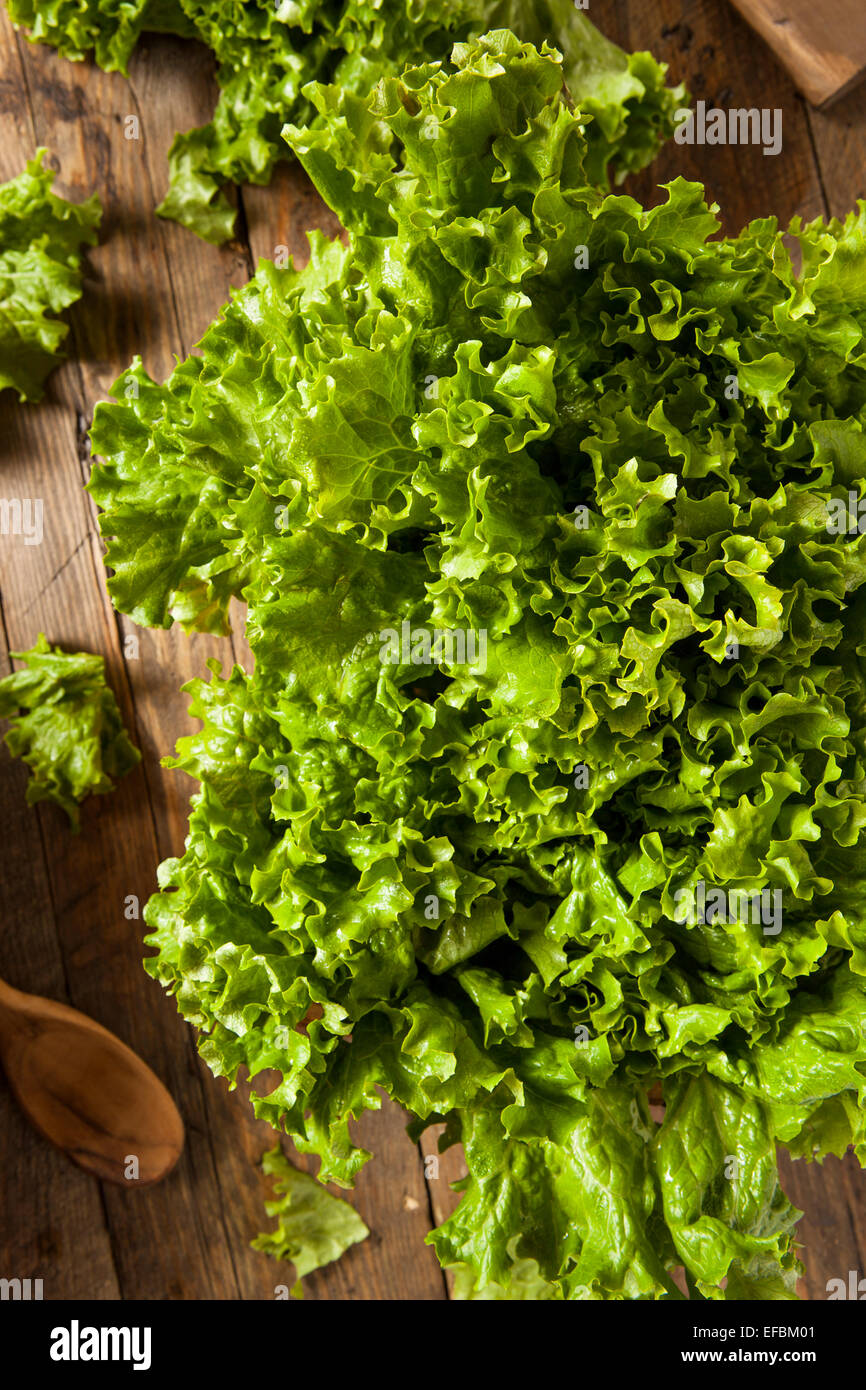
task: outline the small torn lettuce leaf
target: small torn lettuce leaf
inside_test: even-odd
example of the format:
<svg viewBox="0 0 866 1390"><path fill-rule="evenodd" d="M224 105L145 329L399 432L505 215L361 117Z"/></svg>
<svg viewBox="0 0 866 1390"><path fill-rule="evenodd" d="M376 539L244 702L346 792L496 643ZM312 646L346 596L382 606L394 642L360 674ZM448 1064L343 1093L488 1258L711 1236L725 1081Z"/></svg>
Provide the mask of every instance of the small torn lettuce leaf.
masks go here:
<svg viewBox="0 0 866 1390"><path fill-rule="evenodd" d="M0 715L12 723L4 739L12 754L23 759L31 771L26 794L29 805L48 799L65 809L74 830L79 830L79 804L91 794L105 794L140 761L140 752L132 743L123 724L116 700L105 679L104 658L88 653L68 653L50 645L42 633L30 651L10 653L26 665L0 680Z"/></svg>
<svg viewBox="0 0 866 1390"><path fill-rule="evenodd" d="M266 1175L274 1180L275 1197L265 1203L268 1216L277 1221L276 1230L258 1235L252 1242L253 1248L294 1265L298 1277L291 1294L296 1297L303 1297L301 1280L308 1274L336 1260L349 1248L367 1238L369 1230L354 1208L347 1202L333 1195L315 1178L292 1165L278 1146L263 1155L261 1166Z"/></svg>
<svg viewBox="0 0 866 1390"><path fill-rule="evenodd" d="M46 377L62 358L59 349L68 332L68 325L56 316L81 297L82 288L82 248L95 243L102 209L96 193L83 203L72 203L50 192L55 172L42 166L46 151L40 148L21 174L0 187L0 389L16 389L21 401L35 401L41 398Z"/></svg>
<svg viewBox="0 0 866 1390"><path fill-rule="evenodd" d="M142 32L158 31L196 38L213 50L220 93L212 119L205 126L177 134L169 151L170 187L158 211L217 244L233 234L236 212L225 191L226 184L268 184L277 163L292 157L279 135L286 120L303 127L321 123L306 88L310 82L329 81L358 96L367 95L383 77L398 75L405 68L445 59L453 44L499 27L511 27L522 40L555 44L564 54L563 77L575 102L595 119L589 133L591 176L602 183L611 164L617 180L647 164L674 130L675 116L684 99L684 88L665 88L665 68L646 53L627 54L605 39L571 0L333 0L262 0L238 6L231 0L7 0L13 22L26 27L32 40L51 44L75 61L91 53L103 69L123 72Z"/></svg>

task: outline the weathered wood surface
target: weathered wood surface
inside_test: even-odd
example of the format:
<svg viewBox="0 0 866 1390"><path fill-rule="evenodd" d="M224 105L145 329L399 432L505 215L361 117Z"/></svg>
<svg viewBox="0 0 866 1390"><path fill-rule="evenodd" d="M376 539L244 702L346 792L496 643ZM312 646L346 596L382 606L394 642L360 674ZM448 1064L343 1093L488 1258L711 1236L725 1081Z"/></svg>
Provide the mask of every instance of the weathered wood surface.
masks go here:
<svg viewBox="0 0 866 1390"><path fill-rule="evenodd" d="M743 15L767 43L772 47L802 93L817 107L826 107L852 90L866 75L866 13L861 0L830 0L822 5L816 5L814 0L732 0Z"/></svg>
<svg viewBox="0 0 866 1390"><path fill-rule="evenodd" d="M90 255L84 298L71 312L70 359L52 378L41 406L20 407L7 391L0 399L2 495L45 499L45 541L27 548L15 537L0 538L1 670L9 669L8 651L31 645L40 630L62 645L100 651L145 760L113 795L84 806L82 835L71 837L54 807L25 808L25 770L0 753L0 827L6 852L1 893L0 972L15 986L65 1000L95 1017L138 1050L170 1088L187 1124L187 1150L171 1179L148 1192L101 1189L31 1132L0 1083L0 1275L43 1278L46 1298L271 1298L285 1271L248 1245L262 1225L264 1186L253 1163L273 1139L270 1129L253 1121L243 1095L211 1077L196 1055L192 1032L140 966L142 923L123 916L129 894L143 902L154 888L156 864L182 847L190 781L158 764L191 725L180 688L212 656L249 663L239 612L231 641L142 631L114 615L106 597L94 511L81 485L89 469L86 435L94 406L136 352L160 379L191 349L234 285L245 282L257 258L285 245L303 260L307 226L338 227L297 170L283 170L270 189L243 190L243 238L219 250L152 214L166 184L165 154L173 133L204 121L214 101L211 65L205 52L167 38L148 38L132 60L130 82L28 44L0 11L0 180L14 176L42 142L59 171L57 191L80 198L97 188L106 208L101 243ZM783 71L731 8L711 0L593 0L592 20L624 46L649 48L708 103L781 107L784 111L784 153L769 159L758 149L672 147L630 188L649 202L656 184L681 173L703 180L723 209L726 230L735 231L753 216L843 214L866 189L866 92L855 93L825 115L808 111ZM359 1126L363 1143L375 1153L352 1196L374 1235L306 1282L308 1299L443 1299L447 1288L423 1234L455 1204L447 1184L462 1172L459 1152L424 1166L435 1152L434 1131L410 1145L399 1110L387 1104ZM803 1292L823 1298L827 1279L866 1266L865 1176L849 1162L786 1166L786 1187L807 1214L801 1230L811 1269ZM140 140L123 138L127 115L139 116ZM125 637L138 637L138 656L125 656Z"/></svg>

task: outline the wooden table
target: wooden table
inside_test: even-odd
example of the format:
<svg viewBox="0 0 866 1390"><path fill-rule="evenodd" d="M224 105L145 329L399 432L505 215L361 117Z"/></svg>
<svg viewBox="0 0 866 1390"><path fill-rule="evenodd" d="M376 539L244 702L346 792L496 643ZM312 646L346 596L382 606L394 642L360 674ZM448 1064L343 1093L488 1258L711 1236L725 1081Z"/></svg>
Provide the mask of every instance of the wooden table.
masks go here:
<svg viewBox="0 0 866 1390"><path fill-rule="evenodd" d="M81 488L90 467L87 434L94 405L137 351L160 380L192 348L234 285L246 282L258 257L284 245L304 258L304 227L337 228L299 171L284 170L271 188L242 191L239 240L219 250L152 214L166 185L166 151L174 132L202 123L212 108L214 86L208 54L192 45L157 36L144 41L131 63L131 80L66 61L16 35L0 13L0 180L12 177L43 142L59 170L57 191L80 199L97 188L105 208L101 245L90 255L84 298L71 313L70 360L52 378L41 406L19 406L9 391L0 398L3 495L45 498L45 542L33 547L12 536L0 539L3 664L44 630L54 643L103 652L126 719L144 753L143 765L111 795L85 804L80 837L72 837L56 807L25 808L25 768L1 754L0 836L4 845L0 973L18 987L66 1000L111 1028L140 1052L172 1089L187 1123L187 1152L170 1180L148 1192L98 1186L33 1134L0 1084L0 1277L43 1278L45 1298L270 1299L287 1272L248 1244L262 1226L264 1186L254 1162L273 1139L269 1128L252 1120L244 1097L212 1077L197 1057L192 1031L141 966L143 923L126 914L154 890L156 864L182 847L190 780L160 768L159 761L192 726L180 688L209 658L248 661L239 614L231 641L137 630L107 603L94 508ZM773 159L754 148L671 147L630 190L654 201L654 184L680 174L704 180L733 232L752 216L844 214L866 190L866 93L861 88L826 115L810 112L762 44L721 0L593 0L592 19L626 47L650 49L707 104L782 107L785 152ZM305 1282L308 1299L445 1299L449 1289L423 1236L454 1203L448 1184L459 1172L459 1154L441 1160L438 1177L426 1181L424 1155L435 1152L432 1134L411 1145L399 1109L387 1104L359 1126L363 1141L374 1153L352 1197L373 1232L369 1240ZM866 1269L866 1175L850 1160L784 1166L788 1194L807 1212L800 1231L810 1261L803 1295L824 1298L827 1279ZM127 115L139 116L140 140L124 138Z"/></svg>

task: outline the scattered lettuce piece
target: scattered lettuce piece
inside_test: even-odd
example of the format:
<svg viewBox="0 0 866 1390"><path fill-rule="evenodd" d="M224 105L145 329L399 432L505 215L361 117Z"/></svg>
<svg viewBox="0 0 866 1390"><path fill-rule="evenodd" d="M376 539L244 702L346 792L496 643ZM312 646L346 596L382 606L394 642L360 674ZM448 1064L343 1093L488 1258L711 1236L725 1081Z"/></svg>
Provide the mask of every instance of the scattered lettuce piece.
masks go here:
<svg viewBox="0 0 866 1390"><path fill-rule="evenodd" d="M323 127L289 126L286 138L351 235L349 248L315 235L305 271L262 265L164 386L135 363L94 417L92 494L102 509L114 603L142 624L225 631L230 596L245 600L256 668L190 684L198 732L180 741L174 765L198 779L184 855L166 862L146 914L157 955L147 963L201 1034L201 1054L220 1076L277 1068L283 1080L255 1109L321 1160L320 1178L349 1186L369 1155L353 1142L349 1122L388 1094L413 1114L412 1134L445 1119L445 1145L463 1141L469 1169L460 1206L431 1239L467 1299L678 1298L673 1272L683 1265L695 1298L791 1298L795 1286L795 1213L779 1187L776 1146L817 1159L852 1145L866 1161L866 534L828 529L828 515L866 487L866 203L843 222L793 224L804 267L795 273L782 230L769 218L726 240L700 186L676 179L652 210L594 185L584 120L563 97L560 59L499 30L382 85L366 100L336 85L309 90ZM678 900L700 886L782 897L778 932L736 907L729 922L683 918ZM435 650L422 637L438 630L468 644ZM469 659L468 634L486 637L485 660ZM666 1108L659 1125L647 1098L659 1086Z"/></svg>
<svg viewBox="0 0 866 1390"><path fill-rule="evenodd" d="M63 355L58 351L69 326L48 314L58 314L81 297L81 248L95 243L101 214L100 202L96 194L82 204L70 203L50 191L55 172L42 166L45 150L40 148L21 174L0 187L0 390L14 388L22 401L36 401L41 397L46 377Z"/></svg>
<svg viewBox="0 0 866 1390"><path fill-rule="evenodd" d="M236 212L223 191L227 183L268 184L278 161L290 158L279 132L287 118L304 127L318 118L305 86L313 80L331 81L359 94L369 92L381 77L444 55L455 40L507 25L528 41L555 41L565 53L564 76L574 100L596 119L589 131L592 176L601 183L611 162L618 179L650 162L662 141L673 134L675 113L684 100L684 88L665 89L665 69L646 52L628 55L604 38L570 0L335 0L255 0L240 6L228 0L7 0L13 22L27 27L33 40L52 44L66 57L78 60L92 52L100 67L123 72L142 31L162 31L199 39L214 52L220 93L213 119L205 126L176 136L169 153L170 188L158 211L218 244L232 235Z"/></svg>
<svg viewBox="0 0 866 1390"><path fill-rule="evenodd" d="M139 762L141 756L125 730L113 692L105 682L104 659L97 655L65 652L51 646L42 633L29 651L10 654L27 665L0 680L0 716L12 721L4 740L14 756L21 756L31 770L26 793L28 804L50 799L67 811L73 830L79 829L79 805L88 795L106 793Z"/></svg>
<svg viewBox="0 0 866 1390"><path fill-rule="evenodd" d="M301 1281L305 1275L337 1259L349 1248L367 1238L370 1230L349 1203L334 1196L313 1177L292 1165L278 1147L263 1154L262 1165L265 1174L274 1179L275 1198L265 1203L267 1215L279 1223L273 1232L261 1234L252 1241L253 1248L294 1265L298 1278L292 1290L293 1296L302 1297Z"/></svg>

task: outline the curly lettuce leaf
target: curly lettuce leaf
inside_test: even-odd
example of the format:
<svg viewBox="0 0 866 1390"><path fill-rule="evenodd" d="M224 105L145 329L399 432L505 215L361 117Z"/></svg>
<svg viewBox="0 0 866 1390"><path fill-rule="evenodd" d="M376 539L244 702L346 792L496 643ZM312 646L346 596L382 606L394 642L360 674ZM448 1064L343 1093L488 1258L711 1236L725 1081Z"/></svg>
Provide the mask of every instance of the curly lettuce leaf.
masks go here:
<svg viewBox="0 0 866 1390"><path fill-rule="evenodd" d="M74 831L79 829L79 804L91 794L105 794L140 761L140 752L132 743L124 727L113 692L106 683L103 657L85 653L68 653L50 645L42 633L29 651L10 653L26 665L0 680L0 716L11 722L4 739L13 756L20 756L31 770L26 793L28 805L51 799L65 810Z"/></svg>
<svg viewBox="0 0 866 1390"><path fill-rule="evenodd" d="M727 1281L725 1296L733 1298L794 1299L799 1268L793 1249L794 1226L800 1214L787 1201L779 1185L775 1145L766 1106L706 1073L683 1072L665 1082L666 1114L654 1144L666 1222L680 1258L701 1296L718 1299L723 1279Z"/></svg>
<svg viewBox="0 0 866 1390"><path fill-rule="evenodd" d="M253 1248L294 1265L297 1278L292 1290L293 1296L303 1297L301 1281L306 1275L336 1260L349 1248L367 1238L369 1230L358 1214L347 1202L335 1197L314 1178L293 1166L278 1147L262 1155L263 1172L273 1180L275 1198L265 1203L267 1216L277 1221L276 1230L258 1235L252 1242Z"/></svg>
<svg viewBox="0 0 866 1390"><path fill-rule="evenodd" d="M444 1120L449 1142L464 1141L469 1172L460 1207L432 1239L468 1299L677 1298L680 1266L694 1298L790 1298L795 1278L794 1213L778 1186L777 1146L812 1158L864 1146L866 749L866 540L859 528L828 525L865 487L866 206L842 222L794 224L804 268L796 274L780 227L765 219L726 240L700 186L675 179L654 209L596 187L587 117L564 96L562 57L498 30L383 83L366 99L336 84L309 89L321 124L287 126L286 138L350 234L349 248L315 236L305 271L263 265L165 385L146 379L95 412L92 493L102 509L114 602L149 623L219 631L231 596L243 600L256 668L192 683L192 710L203 728L180 743L175 764L198 780L184 854L166 863L146 913L156 954L147 964L201 1035L202 1055L221 1076L274 1067L282 1080L255 1108L321 1162L319 1177L348 1186L370 1156L353 1141L352 1121L389 1094L412 1115L412 1133ZM721 893L724 913L696 908Z"/></svg>
<svg viewBox="0 0 866 1390"><path fill-rule="evenodd" d="M60 348L69 326L56 316L80 298L82 290L82 248L95 243L102 209L96 193L81 205L69 202L50 192L55 172L42 166L46 151L40 148L21 174L0 186L0 390L16 389L20 401L39 401L48 374L62 358Z"/></svg>
<svg viewBox="0 0 866 1390"><path fill-rule="evenodd" d="M413 65L441 58L455 42L497 27L511 27L525 40L555 42L566 56L563 74L573 98L594 120L589 132L592 177L603 182L611 164L618 179L652 161L661 143L673 134L676 112L684 100L684 90L665 88L665 68L646 53L628 55L604 38L570 0L380 0L282 0L236 5L223 0L7 0L13 22L26 27L32 40L53 44L64 56L78 60L91 52L101 68L123 71L142 32L158 31L196 38L214 51L220 94L211 122L176 136L169 152L170 187L158 211L217 244L232 236L236 213L224 190L228 183L268 184L277 163L291 157L279 134L287 118L303 126L318 119L305 87L315 81L333 82L358 95L368 94L380 79Z"/></svg>

